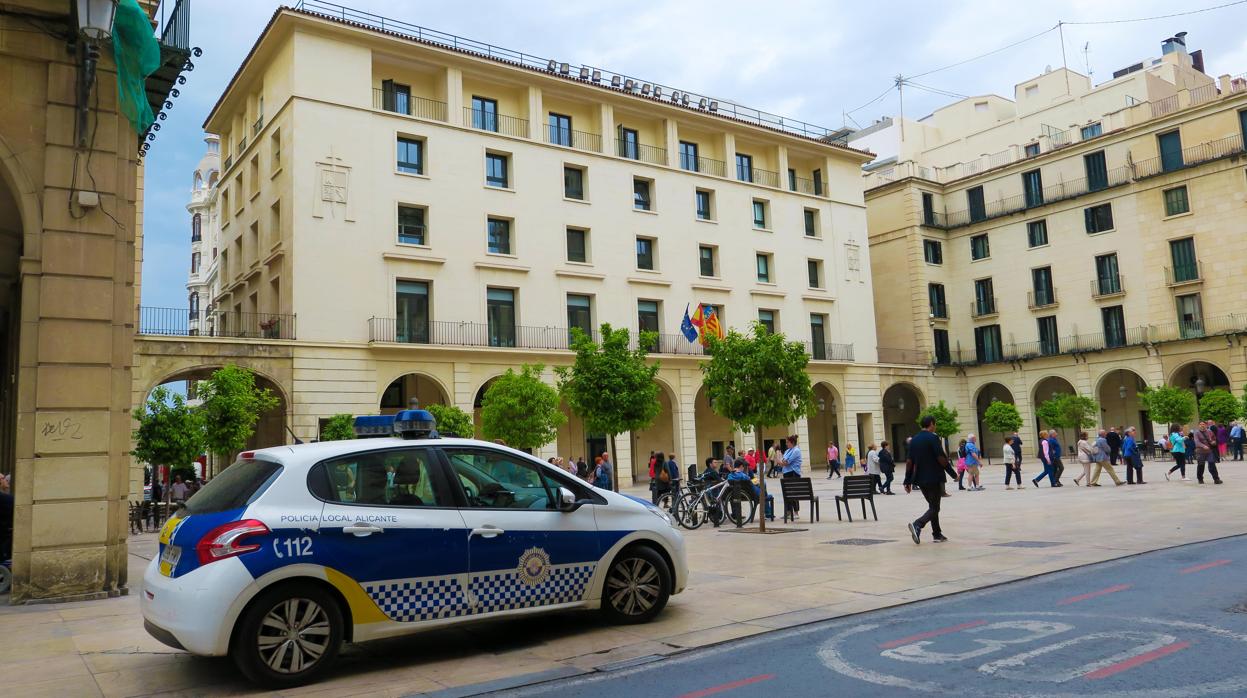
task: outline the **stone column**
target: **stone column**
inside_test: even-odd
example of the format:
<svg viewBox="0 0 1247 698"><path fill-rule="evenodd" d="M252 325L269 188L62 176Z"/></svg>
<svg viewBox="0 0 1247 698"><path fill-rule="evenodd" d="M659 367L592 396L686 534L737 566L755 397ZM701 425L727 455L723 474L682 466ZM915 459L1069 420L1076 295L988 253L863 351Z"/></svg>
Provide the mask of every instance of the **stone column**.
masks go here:
<svg viewBox="0 0 1247 698"><path fill-rule="evenodd" d="M673 167L678 167L679 162L678 157L678 131L677 122L673 119L663 119L666 154L666 165Z"/></svg>
<svg viewBox="0 0 1247 698"><path fill-rule="evenodd" d="M678 414L679 428L675 440L678 444L684 465L695 462L701 454L697 450L698 442L696 428L696 416L695 401L697 392L700 386L700 371L696 369L681 369L678 402Z"/></svg>
<svg viewBox="0 0 1247 698"><path fill-rule="evenodd" d="M545 114L544 112L541 87L529 86L527 90L527 113L529 137L536 141L544 141Z"/></svg>
<svg viewBox="0 0 1247 698"><path fill-rule="evenodd" d="M619 480L617 488L621 490L633 485L634 481L632 469L633 436L631 432L625 432L616 436L615 441L616 451L615 455ZM609 450L609 439L607 445Z"/></svg>
<svg viewBox="0 0 1247 698"><path fill-rule="evenodd" d="M462 70L458 68L448 67L445 74L446 84L445 88L447 108L447 117L449 125L464 125L464 109L465 105L463 97Z"/></svg>

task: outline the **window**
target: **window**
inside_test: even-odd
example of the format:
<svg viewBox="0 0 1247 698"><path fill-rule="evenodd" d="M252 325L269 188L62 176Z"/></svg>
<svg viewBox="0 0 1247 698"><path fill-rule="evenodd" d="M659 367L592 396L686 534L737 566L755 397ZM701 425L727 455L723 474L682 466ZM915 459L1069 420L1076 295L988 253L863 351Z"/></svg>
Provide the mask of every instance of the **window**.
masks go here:
<svg viewBox="0 0 1247 698"><path fill-rule="evenodd" d="M1196 257L1194 239L1190 237L1169 242L1173 266L1172 281L1178 283L1200 279L1198 262Z"/></svg>
<svg viewBox="0 0 1247 698"><path fill-rule="evenodd" d="M397 234L399 243L419 245L426 245L426 236L425 209L421 207L398 205L398 218Z"/></svg>
<svg viewBox="0 0 1247 698"><path fill-rule="evenodd" d="M566 229L567 251L567 261L571 262L584 263L588 263L588 230L570 227Z"/></svg>
<svg viewBox="0 0 1247 698"><path fill-rule="evenodd" d="M987 363L998 362L1003 359L1000 325L994 324L975 328L975 342L976 358L979 363Z"/></svg>
<svg viewBox="0 0 1247 698"><path fill-rule="evenodd" d="M1037 85L1029 85L1024 88L1024 94L1026 98L1033 98L1038 96L1039 86Z"/></svg>
<svg viewBox="0 0 1247 698"><path fill-rule="evenodd" d="M680 167L685 170L695 172L699 172L699 152L697 143L683 141L679 141L679 148Z"/></svg>
<svg viewBox="0 0 1247 698"><path fill-rule="evenodd" d="M1184 166L1181 140L1179 131L1175 130L1158 136L1162 171L1167 172L1179 169Z"/></svg>
<svg viewBox="0 0 1247 698"><path fill-rule="evenodd" d="M752 203L753 223L753 228L767 230L767 202L755 199Z"/></svg>
<svg viewBox="0 0 1247 698"><path fill-rule="evenodd" d="M737 153L735 157L736 163L737 177L738 181L753 182L753 174L752 155Z"/></svg>
<svg viewBox="0 0 1247 698"><path fill-rule="evenodd" d="M925 239L923 240L924 256L925 261L930 264L942 264L942 245L941 241Z"/></svg>
<svg viewBox="0 0 1247 698"><path fill-rule="evenodd" d="M513 254L511 235L511 221L507 219L495 218L487 218L488 253L509 255Z"/></svg>
<svg viewBox="0 0 1247 698"><path fill-rule="evenodd" d="M822 281L822 261L811 259L807 261L807 269L808 283L810 288L818 289L823 288Z"/></svg>
<svg viewBox="0 0 1247 698"><path fill-rule="evenodd" d="M498 131L498 113L496 100L474 96L472 96L472 128L496 132Z"/></svg>
<svg viewBox="0 0 1247 698"><path fill-rule="evenodd" d="M1024 156L1028 158L1036 156L1040 154L1040 144L1036 142L1027 144L1024 147Z"/></svg>
<svg viewBox="0 0 1247 698"><path fill-rule="evenodd" d="M659 320L659 302L650 300L639 300L637 305L638 313L638 332L659 332L660 321Z"/></svg>
<svg viewBox="0 0 1247 698"><path fill-rule="evenodd" d="M928 290L930 314L936 318L947 318L948 316L944 285L939 283L929 283Z"/></svg>
<svg viewBox="0 0 1247 698"><path fill-rule="evenodd" d="M391 79L382 80L381 97L383 109L389 111L407 115L411 115L410 86L396 83Z"/></svg>
<svg viewBox="0 0 1247 698"><path fill-rule="evenodd" d="M400 173L423 175L424 163L423 157L424 141L400 136L397 140L397 168Z"/></svg>
<svg viewBox="0 0 1247 698"><path fill-rule="evenodd" d="M591 297L587 295L573 294L567 294L567 306L568 328L579 328L588 336L593 337L592 308Z"/></svg>
<svg viewBox="0 0 1247 698"><path fill-rule="evenodd" d="M994 314L996 311L992 278L974 280L975 297L974 308L974 316L980 316Z"/></svg>
<svg viewBox="0 0 1247 698"><path fill-rule="evenodd" d="M818 196L823 196L823 185L821 173L821 169L815 169L812 173L814 184L814 194Z"/></svg>
<svg viewBox="0 0 1247 698"><path fill-rule="evenodd" d="M936 224L934 206L933 194L928 192L922 192L923 225L933 226Z"/></svg>
<svg viewBox="0 0 1247 698"><path fill-rule="evenodd" d="M1027 207L1041 206L1044 202L1044 198L1041 171L1037 169L1022 174L1022 178L1024 191L1024 200Z"/></svg>
<svg viewBox="0 0 1247 698"><path fill-rule="evenodd" d="M639 210L648 211L652 210L651 187L651 181L640 179L634 179L634 209Z"/></svg>
<svg viewBox="0 0 1247 698"><path fill-rule="evenodd" d="M564 197L569 199L580 200L584 200L584 185L585 171L581 168L569 166L564 166Z"/></svg>
<svg viewBox="0 0 1247 698"><path fill-rule="evenodd" d="M768 334L774 334L776 330L775 310L760 309L758 312L758 320L763 326Z"/></svg>
<svg viewBox="0 0 1247 698"><path fill-rule="evenodd" d="M656 244L655 239L639 237L636 240L636 261L637 269L642 270L655 270L655 259L654 248Z"/></svg>
<svg viewBox="0 0 1247 698"><path fill-rule="evenodd" d="M189 294L189 314L191 319L195 319L200 309L200 297L197 291Z"/></svg>
<svg viewBox="0 0 1247 698"><path fill-rule="evenodd" d="M1172 216L1190 212L1186 186L1180 186L1175 188L1163 191L1165 211L1165 216Z"/></svg>
<svg viewBox="0 0 1247 698"><path fill-rule="evenodd" d="M508 156L496 153L487 153L485 157L486 185L491 187L504 188L509 188L508 165Z"/></svg>
<svg viewBox="0 0 1247 698"><path fill-rule="evenodd" d="M987 234L981 234L970 238L970 244L971 248L972 260L980 260L990 257L990 248Z"/></svg>
<svg viewBox="0 0 1247 698"><path fill-rule="evenodd" d="M1239 111L1240 128L1241 134L1244 142L1247 143L1247 110Z"/></svg>
<svg viewBox="0 0 1247 698"><path fill-rule="evenodd" d="M1041 355L1054 355L1060 353L1059 339L1057 335L1057 330L1056 315L1037 318L1037 322L1040 350Z"/></svg>
<svg viewBox="0 0 1247 698"><path fill-rule="evenodd" d="M549 113L548 118L548 142L555 145L572 146L572 121L570 116L553 113Z"/></svg>
<svg viewBox="0 0 1247 698"><path fill-rule="evenodd" d="M200 266L200 262L201 256L199 252L193 252L191 258L191 267L190 272L193 274L198 273Z"/></svg>
<svg viewBox="0 0 1247 698"><path fill-rule="evenodd" d="M1089 191L1097 191L1108 187L1108 181L1105 155L1104 151L1098 151L1084 156L1084 164L1087 182Z"/></svg>
<svg viewBox="0 0 1247 698"><path fill-rule="evenodd" d="M1089 234L1093 234L1107 231L1113 229L1113 220L1111 203L1106 203L1091 207L1084 210L1086 231Z"/></svg>
<svg viewBox="0 0 1247 698"><path fill-rule="evenodd" d="M618 134L618 156L635 160L639 158L639 146L638 131L620 126L617 128Z"/></svg>
<svg viewBox="0 0 1247 698"><path fill-rule="evenodd" d="M200 213L195 213L192 218L192 233L191 242L199 242L201 239L202 217Z"/></svg>
<svg viewBox="0 0 1247 698"><path fill-rule="evenodd" d="M468 505L473 508L538 511L554 509L556 501L552 493L556 484L548 481L535 464L516 456L484 449L460 448L444 448L444 452L467 497Z"/></svg>
<svg viewBox="0 0 1247 698"><path fill-rule="evenodd" d="M1102 308L1101 310L1105 341L1106 347L1118 347L1126 345L1126 333L1122 306L1118 305Z"/></svg>
<svg viewBox="0 0 1247 698"><path fill-rule="evenodd" d="M1046 220L1032 221L1027 223L1027 231L1028 247L1038 247L1048 244L1048 233L1046 225Z"/></svg>
<svg viewBox="0 0 1247 698"><path fill-rule="evenodd" d="M946 365L951 363L951 356L948 332L946 329L933 329L933 335L934 363L938 365Z"/></svg>
<svg viewBox="0 0 1247 698"><path fill-rule="evenodd" d="M1121 279L1118 268L1118 261L1116 253L1112 253L1095 257L1096 275L1096 290L1099 295L1115 294L1122 290Z"/></svg>
<svg viewBox="0 0 1247 698"><path fill-rule="evenodd" d="M699 255L700 275L704 277L717 277L716 252L715 246L699 246Z"/></svg>
<svg viewBox="0 0 1247 698"><path fill-rule="evenodd" d="M808 237L817 237L817 219L818 221L817 211L812 209L804 209L803 211L805 235Z"/></svg>
<svg viewBox="0 0 1247 698"><path fill-rule="evenodd" d="M713 216L712 209L712 192L699 189L695 191L695 199L696 217L700 220L712 220Z"/></svg>
<svg viewBox="0 0 1247 698"><path fill-rule="evenodd" d="M270 168L274 173L280 168L282 163L281 158L282 154L281 150L281 137L280 130L275 130L270 137Z"/></svg>
<svg viewBox="0 0 1247 698"><path fill-rule="evenodd" d="M764 283L771 283L771 274L770 270L771 264L771 255L766 253L758 253L756 256L756 269L757 281Z"/></svg>
<svg viewBox="0 0 1247 698"><path fill-rule="evenodd" d="M795 169L789 168L787 171L790 191L797 191L797 177Z"/></svg>
<svg viewBox="0 0 1247 698"><path fill-rule="evenodd" d="M434 481L435 462L429 449L407 449L364 452L327 461L309 477L309 484L317 495L328 501L336 503L399 507L447 507L454 506L440 480Z"/></svg>
<svg viewBox="0 0 1247 698"><path fill-rule="evenodd" d="M812 358L816 360L826 360L827 356L826 349L826 339L825 334L826 316L822 314L811 314L810 319L811 341L811 350Z"/></svg>
<svg viewBox="0 0 1247 698"><path fill-rule="evenodd" d="M1041 307L1055 304L1055 297L1052 278L1052 271L1051 267L1043 267L1032 269L1032 281L1033 303L1034 307Z"/></svg>
<svg viewBox="0 0 1247 698"><path fill-rule="evenodd" d="M487 288L487 330L489 346L498 347L514 347L516 334L515 301L515 291L511 289Z"/></svg>
<svg viewBox="0 0 1247 698"><path fill-rule="evenodd" d="M966 191L970 218L971 222L975 222L985 220L987 216L986 212L983 186L977 186Z"/></svg>
<svg viewBox="0 0 1247 698"><path fill-rule="evenodd" d="M395 302L396 314L395 341L406 343L428 343L430 339L430 290L428 282L399 280L396 285Z"/></svg>
<svg viewBox="0 0 1247 698"><path fill-rule="evenodd" d="M1180 295L1176 299L1180 336L1184 339L1200 337L1204 336L1201 301L1199 294Z"/></svg>

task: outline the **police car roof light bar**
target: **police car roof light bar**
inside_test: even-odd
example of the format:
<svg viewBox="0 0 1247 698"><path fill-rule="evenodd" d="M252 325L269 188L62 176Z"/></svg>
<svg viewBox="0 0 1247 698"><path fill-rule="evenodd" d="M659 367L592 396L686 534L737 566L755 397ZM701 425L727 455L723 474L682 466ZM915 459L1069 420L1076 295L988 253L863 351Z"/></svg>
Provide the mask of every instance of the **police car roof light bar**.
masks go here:
<svg viewBox="0 0 1247 698"><path fill-rule="evenodd" d="M356 417L353 425L356 438L381 438L394 436L395 415L369 415Z"/></svg>
<svg viewBox="0 0 1247 698"><path fill-rule="evenodd" d="M437 438L436 425L436 420L429 411L421 409L400 411L394 418L393 430L395 435L405 439L414 439Z"/></svg>

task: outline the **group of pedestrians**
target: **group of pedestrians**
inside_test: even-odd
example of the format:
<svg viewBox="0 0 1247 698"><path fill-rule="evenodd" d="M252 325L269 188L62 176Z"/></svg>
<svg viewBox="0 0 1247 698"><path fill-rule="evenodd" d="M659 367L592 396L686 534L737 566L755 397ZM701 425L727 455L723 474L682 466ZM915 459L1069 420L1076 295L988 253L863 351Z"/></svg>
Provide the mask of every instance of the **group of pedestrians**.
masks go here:
<svg viewBox="0 0 1247 698"><path fill-rule="evenodd" d="M1214 484L1222 484L1216 464L1224 458L1228 449L1226 439L1222 438L1215 424L1202 420L1196 429L1183 433L1180 425L1174 425L1168 438L1168 449L1172 456L1175 464L1164 474L1167 481L1174 472L1180 472L1182 481L1189 481L1186 472L1186 466L1192 456L1196 464L1196 476L1199 483L1204 485L1205 469L1211 476ZM1234 444L1234 460L1242 460L1243 427L1234 421L1233 427L1238 433L1237 440ZM1232 439L1232 429L1226 429L1223 424L1221 429L1226 430L1228 438Z"/></svg>

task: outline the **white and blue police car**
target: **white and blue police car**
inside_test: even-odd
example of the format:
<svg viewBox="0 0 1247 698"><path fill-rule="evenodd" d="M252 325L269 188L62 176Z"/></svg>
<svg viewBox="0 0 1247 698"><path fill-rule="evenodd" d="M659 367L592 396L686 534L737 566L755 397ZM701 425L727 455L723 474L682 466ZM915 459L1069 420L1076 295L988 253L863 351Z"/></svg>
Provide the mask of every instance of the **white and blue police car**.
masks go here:
<svg viewBox="0 0 1247 698"><path fill-rule="evenodd" d="M688 575L682 536L668 515L644 501L594 487L523 452L479 440L437 437L432 417L424 410L408 410L394 417L357 418L357 440L276 447L246 452L190 499L159 533L159 554L145 573L140 605L148 632L163 643L199 655L229 655L248 679L273 688L315 681L331 664L344 641L365 641L482 619L576 608L599 609L611 621L635 624L653 619L686 583Z"/></svg>

